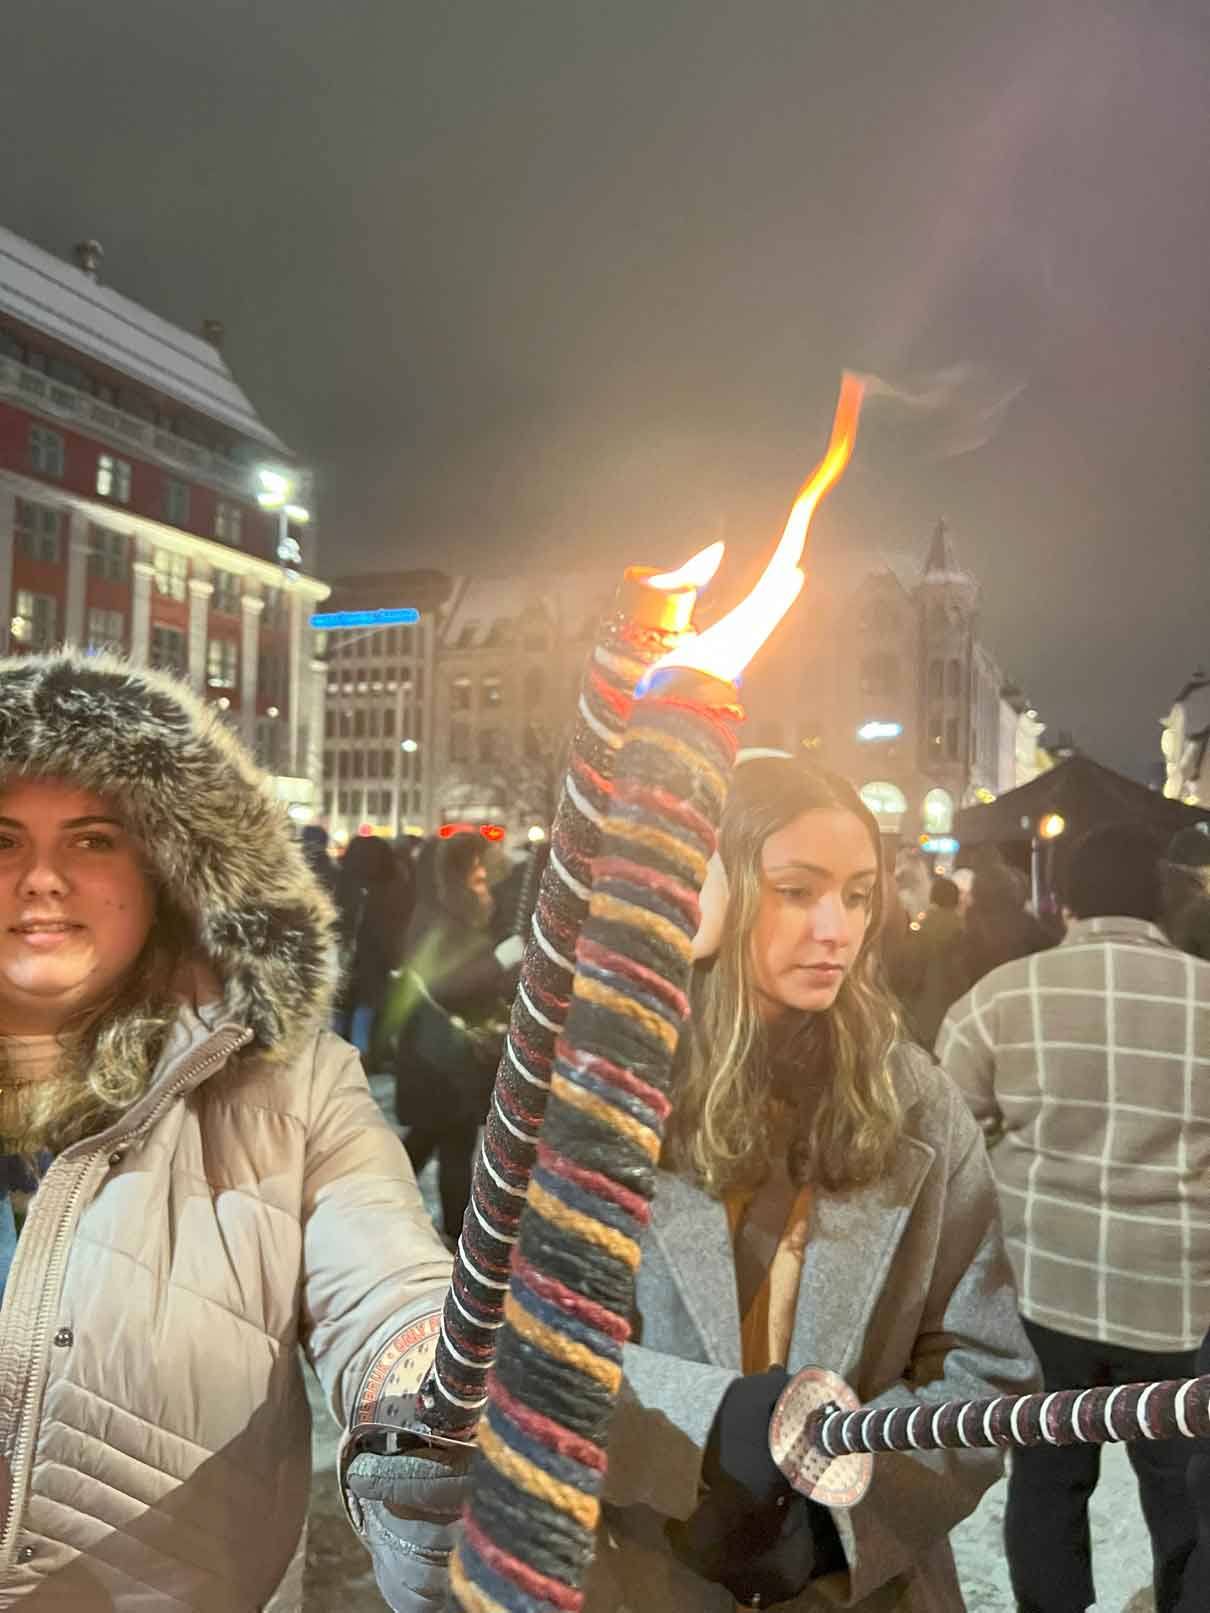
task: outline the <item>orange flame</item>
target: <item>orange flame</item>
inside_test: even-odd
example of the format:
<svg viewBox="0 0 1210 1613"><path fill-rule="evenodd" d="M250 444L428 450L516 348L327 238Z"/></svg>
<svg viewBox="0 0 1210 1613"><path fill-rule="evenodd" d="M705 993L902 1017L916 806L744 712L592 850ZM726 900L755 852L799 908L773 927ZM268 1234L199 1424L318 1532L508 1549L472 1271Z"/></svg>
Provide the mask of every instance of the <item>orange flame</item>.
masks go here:
<svg viewBox="0 0 1210 1613"><path fill-rule="evenodd" d="M650 669L637 690L643 693L659 671L678 666L701 671L727 682L734 682L795 601L806 580L801 564L810 522L818 503L844 473L852 454L864 387L858 376L844 374L827 453L795 499L781 539L764 573L748 596L704 633L687 635L678 646Z"/></svg>
<svg viewBox="0 0 1210 1613"><path fill-rule="evenodd" d="M697 553L677 571L644 578L646 585L663 591L704 590L713 578L723 558L725 543L718 541Z"/></svg>

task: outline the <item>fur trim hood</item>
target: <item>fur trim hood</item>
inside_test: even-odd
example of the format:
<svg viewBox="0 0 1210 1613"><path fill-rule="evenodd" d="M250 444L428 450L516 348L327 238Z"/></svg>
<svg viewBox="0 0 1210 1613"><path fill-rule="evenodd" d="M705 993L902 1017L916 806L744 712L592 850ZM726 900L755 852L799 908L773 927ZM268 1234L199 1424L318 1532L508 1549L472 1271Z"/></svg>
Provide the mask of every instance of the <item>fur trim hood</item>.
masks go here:
<svg viewBox="0 0 1210 1613"><path fill-rule="evenodd" d="M226 1014L254 1032L256 1049L292 1056L326 1019L337 972L333 907L302 856L287 815L241 742L184 684L167 674L139 667L117 658L66 653L0 659L0 786L8 775L61 778L113 801L144 848L155 876L193 926L199 952L221 984Z"/></svg>

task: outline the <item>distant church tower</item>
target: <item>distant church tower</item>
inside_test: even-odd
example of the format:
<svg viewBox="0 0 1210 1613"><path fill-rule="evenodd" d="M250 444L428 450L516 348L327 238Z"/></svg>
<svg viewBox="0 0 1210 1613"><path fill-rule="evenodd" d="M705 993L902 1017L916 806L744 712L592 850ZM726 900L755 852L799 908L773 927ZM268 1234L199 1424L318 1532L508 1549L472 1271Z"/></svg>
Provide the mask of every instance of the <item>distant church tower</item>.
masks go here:
<svg viewBox="0 0 1210 1613"><path fill-rule="evenodd" d="M980 588L974 576L959 566L945 521L938 520L915 596L920 615L922 658L918 685L922 699L920 767L936 784L949 790L959 803L966 795L977 743L979 669L975 662Z"/></svg>

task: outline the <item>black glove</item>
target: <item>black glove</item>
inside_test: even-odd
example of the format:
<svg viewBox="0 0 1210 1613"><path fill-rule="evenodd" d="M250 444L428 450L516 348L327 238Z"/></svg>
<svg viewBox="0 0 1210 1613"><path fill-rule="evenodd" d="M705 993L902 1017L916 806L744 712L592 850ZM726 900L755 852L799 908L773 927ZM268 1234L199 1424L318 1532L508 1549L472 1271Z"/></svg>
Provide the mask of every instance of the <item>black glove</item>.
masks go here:
<svg viewBox="0 0 1210 1613"><path fill-rule="evenodd" d="M829 1511L795 1493L771 1456L768 1435L773 1410L789 1378L781 1366L736 1380L724 1395L709 1435L703 1459L703 1477L710 1491L688 1523L670 1522L664 1532L677 1559L707 1580L723 1585L739 1602L768 1606L797 1597L811 1579L845 1565L844 1552Z"/></svg>
<svg viewBox="0 0 1210 1613"><path fill-rule="evenodd" d="M724 1586L739 1603L767 1607L796 1598L813 1578L845 1562L837 1537L838 1564L832 1554L818 1551L817 1529L835 1531L827 1512L795 1493L755 1509L742 1499L743 1493L730 1485L711 1492L688 1523L669 1522L664 1533L677 1560L704 1579Z"/></svg>
<svg viewBox="0 0 1210 1613"><path fill-rule="evenodd" d="M718 1488L725 1480L747 1494L749 1506L764 1506L791 1495L791 1486L774 1462L769 1447L769 1427L774 1408L789 1379L785 1367L779 1366L737 1379L725 1393L708 1436L703 1459L702 1474L707 1487Z"/></svg>

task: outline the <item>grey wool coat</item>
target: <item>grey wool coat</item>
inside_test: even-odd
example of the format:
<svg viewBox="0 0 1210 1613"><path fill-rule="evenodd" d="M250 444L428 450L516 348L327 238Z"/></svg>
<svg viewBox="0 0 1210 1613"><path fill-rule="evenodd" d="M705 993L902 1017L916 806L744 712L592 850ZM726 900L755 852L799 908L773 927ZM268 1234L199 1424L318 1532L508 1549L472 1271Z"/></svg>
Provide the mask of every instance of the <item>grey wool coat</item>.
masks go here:
<svg viewBox="0 0 1210 1613"><path fill-rule="evenodd" d="M982 1135L957 1088L919 1049L904 1047L892 1057L906 1124L890 1171L877 1185L845 1194L816 1193L787 1368L822 1366L840 1374L866 1405L890 1406L1033 1392L1041 1386L1036 1362L1022 1329ZM740 1320L725 1207L684 1181L662 1173L638 1278L639 1343L626 1347L624 1388L610 1439L605 1513L585 1613L733 1613L729 1593L682 1568L664 1543L664 1522L689 1517L698 1503L703 1447L723 1394L741 1370ZM835 1513L849 1568L817 1580L787 1607L798 1613L841 1607L876 1613L951 1613L964 1607L947 1536L1003 1471L998 1451L966 1451L877 1455L870 1490L853 1509Z"/></svg>

